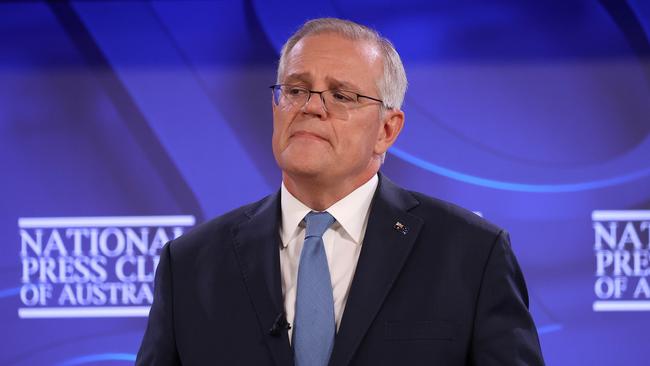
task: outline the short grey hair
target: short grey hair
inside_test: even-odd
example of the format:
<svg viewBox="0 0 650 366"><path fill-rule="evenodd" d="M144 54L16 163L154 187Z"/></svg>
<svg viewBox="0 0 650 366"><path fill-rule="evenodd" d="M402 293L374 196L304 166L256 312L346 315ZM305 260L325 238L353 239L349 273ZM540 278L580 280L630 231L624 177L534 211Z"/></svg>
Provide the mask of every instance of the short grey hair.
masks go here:
<svg viewBox="0 0 650 366"><path fill-rule="evenodd" d="M284 69L287 56L296 44L306 36L327 33L334 33L351 40L367 40L375 43L383 57L383 75L377 82L377 88L385 108L390 109L401 109L407 87L407 80L405 71L400 57L393 45L389 40L383 37L375 30L351 21L335 18L319 18L308 21L291 36L282 47L277 73L277 84L282 83L281 79L284 75Z"/></svg>

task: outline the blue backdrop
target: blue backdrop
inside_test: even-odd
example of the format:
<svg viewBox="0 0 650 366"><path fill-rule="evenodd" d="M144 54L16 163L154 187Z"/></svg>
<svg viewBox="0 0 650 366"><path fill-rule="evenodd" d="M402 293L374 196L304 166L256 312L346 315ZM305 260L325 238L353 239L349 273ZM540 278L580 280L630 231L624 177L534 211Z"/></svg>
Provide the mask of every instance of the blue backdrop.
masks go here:
<svg viewBox="0 0 650 366"><path fill-rule="evenodd" d="M163 228L170 238L191 226L279 189L280 175L271 153L271 96L267 86L273 84L279 49L286 38L306 19L322 16L344 17L374 27L393 41L402 56L410 83L405 102L406 126L381 171L403 186L457 203L508 229L529 285L531 308L539 329L543 351L549 365L647 365L650 294L643 285L650 273L650 46L650 3L644 0L498 1L273 1L83 2L0 2L0 161L3 176L0 186L0 365L128 364L133 362L147 320L141 313L95 316L82 310L110 305L147 307L147 288L129 300L87 304L61 301L64 272L83 274L93 251L73 253L75 227L107 229L100 265L136 273L136 256L120 259L128 250L128 227L147 228L152 250L140 253L147 260L155 258L154 231ZM33 302L41 284L53 285L51 304ZM124 281L119 272L109 271L104 281ZM82 309L76 316L55 310L62 307ZM87 219L108 216L114 218L95 225ZM75 258L69 268L57 261L62 257ZM164 224L164 217L178 219L186 223ZM118 223L124 216L140 223ZM150 283L143 274L137 285Z"/></svg>

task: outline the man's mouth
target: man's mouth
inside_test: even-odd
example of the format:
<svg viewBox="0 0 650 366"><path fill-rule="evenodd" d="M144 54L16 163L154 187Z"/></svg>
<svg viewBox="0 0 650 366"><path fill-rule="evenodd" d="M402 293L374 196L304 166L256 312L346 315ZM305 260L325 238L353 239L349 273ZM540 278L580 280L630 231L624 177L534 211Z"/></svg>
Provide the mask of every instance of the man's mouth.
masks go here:
<svg viewBox="0 0 650 366"><path fill-rule="evenodd" d="M298 131L291 134L290 138L298 137L303 138L308 138L321 141L328 141L325 138L317 134L311 132L303 131Z"/></svg>

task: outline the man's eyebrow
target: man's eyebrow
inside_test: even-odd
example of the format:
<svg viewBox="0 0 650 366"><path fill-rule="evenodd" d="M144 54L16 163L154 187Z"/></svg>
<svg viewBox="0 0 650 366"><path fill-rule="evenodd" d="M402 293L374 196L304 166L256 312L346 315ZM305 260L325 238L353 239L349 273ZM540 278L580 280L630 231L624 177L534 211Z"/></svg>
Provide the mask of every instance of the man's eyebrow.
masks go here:
<svg viewBox="0 0 650 366"><path fill-rule="evenodd" d="M355 84L351 82L339 80L335 78L331 77L326 77L325 79L327 83L329 89L341 89L353 91L360 91L361 89ZM298 82L311 83L312 79L310 73L293 73L286 76L285 82Z"/></svg>
<svg viewBox="0 0 650 366"><path fill-rule="evenodd" d="M336 78L327 77L326 79L328 84L330 88L343 89L353 91L357 91L362 90L355 84L347 81L343 81L335 79Z"/></svg>

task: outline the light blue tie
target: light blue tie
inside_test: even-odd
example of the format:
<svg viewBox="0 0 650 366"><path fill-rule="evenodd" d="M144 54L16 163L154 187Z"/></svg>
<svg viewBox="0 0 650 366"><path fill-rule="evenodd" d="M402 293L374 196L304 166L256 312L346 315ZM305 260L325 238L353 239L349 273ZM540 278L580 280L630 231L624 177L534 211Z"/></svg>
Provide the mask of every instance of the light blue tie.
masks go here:
<svg viewBox="0 0 650 366"><path fill-rule="evenodd" d="M306 214L306 233L300 259L297 284L297 291L293 338L293 346L296 366L327 366L334 343L335 330L334 307L331 280L322 237L323 233L334 223L335 219L327 212L312 212Z"/></svg>

